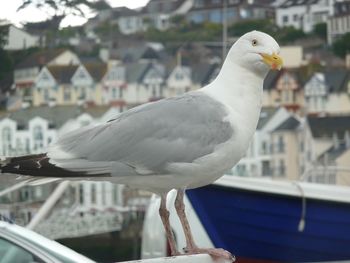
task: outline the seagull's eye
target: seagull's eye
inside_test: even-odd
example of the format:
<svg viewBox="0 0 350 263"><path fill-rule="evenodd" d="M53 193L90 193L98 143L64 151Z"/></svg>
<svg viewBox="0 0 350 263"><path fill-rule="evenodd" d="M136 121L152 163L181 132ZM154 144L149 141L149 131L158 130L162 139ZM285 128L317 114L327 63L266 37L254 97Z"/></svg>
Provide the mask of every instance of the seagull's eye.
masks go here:
<svg viewBox="0 0 350 263"><path fill-rule="evenodd" d="M258 42L256 39L253 39L252 42L252 46L257 46Z"/></svg>

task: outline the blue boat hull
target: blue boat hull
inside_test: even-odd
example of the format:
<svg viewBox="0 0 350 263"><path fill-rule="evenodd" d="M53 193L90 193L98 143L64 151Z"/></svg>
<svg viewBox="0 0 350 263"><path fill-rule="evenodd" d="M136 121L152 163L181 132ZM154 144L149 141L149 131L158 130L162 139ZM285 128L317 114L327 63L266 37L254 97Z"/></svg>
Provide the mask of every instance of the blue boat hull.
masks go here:
<svg viewBox="0 0 350 263"><path fill-rule="evenodd" d="M225 249L231 252L238 258L252 259L266 261L305 262L350 260L350 204L346 203L325 201L307 198L306 223L303 233L298 231L302 208L302 202L301 198L284 195L253 191L248 191L235 188L214 185L204 187L187 191L187 196L214 245Z"/></svg>

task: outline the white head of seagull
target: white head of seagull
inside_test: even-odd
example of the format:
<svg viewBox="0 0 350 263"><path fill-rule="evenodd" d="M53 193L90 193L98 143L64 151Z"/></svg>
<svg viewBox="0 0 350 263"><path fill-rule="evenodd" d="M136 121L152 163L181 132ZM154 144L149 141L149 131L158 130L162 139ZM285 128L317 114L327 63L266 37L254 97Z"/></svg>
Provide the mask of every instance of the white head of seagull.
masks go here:
<svg viewBox="0 0 350 263"><path fill-rule="evenodd" d="M280 48L277 42L269 35L265 33L257 31L252 31L247 33L238 39L232 47L229 52L226 59L225 64L233 62L233 63L259 75L261 77L265 77L270 69L281 69L283 63L281 57L278 56Z"/></svg>
<svg viewBox="0 0 350 263"><path fill-rule="evenodd" d="M247 33L238 39L229 51L219 74L216 79L202 90L204 92L220 101L226 105L246 115L250 113L255 116L252 120L254 126L256 115L260 112L260 108L262 95L263 81L270 69L281 69L283 62L281 57L279 56L280 48L278 44L272 37L265 33L257 31L252 31ZM258 111L254 109L250 109L251 105L255 105L259 107Z"/></svg>

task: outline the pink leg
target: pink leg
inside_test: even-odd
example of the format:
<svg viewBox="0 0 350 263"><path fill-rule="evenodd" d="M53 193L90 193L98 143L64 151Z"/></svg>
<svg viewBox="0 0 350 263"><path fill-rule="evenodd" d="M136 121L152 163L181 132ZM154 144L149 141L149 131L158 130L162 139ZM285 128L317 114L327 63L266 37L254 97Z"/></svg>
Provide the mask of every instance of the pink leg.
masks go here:
<svg viewBox="0 0 350 263"><path fill-rule="evenodd" d="M159 214L160 216L165 229L168 242L170 247L172 257L173 256L180 255L176 247L176 243L174 237L173 232L172 232L169 220L169 212L166 207L166 195L162 195L161 198L161 202L159 210Z"/></svg>
<svg viewBox="0 0 350 263"><path fill-rule="evenodd" d="M186 240L186 246L185 251L189 254L195 254L206 253L210 255L215 258L222 258L233 261L234 263L235 259L233 255L229 252L223 249L209 248L204 249L200 248L198 248L194 241L191 231L185 212L185 206L183 201L184 195L184 190L178 190L175 202L175 207L183 228Z"/></svg>

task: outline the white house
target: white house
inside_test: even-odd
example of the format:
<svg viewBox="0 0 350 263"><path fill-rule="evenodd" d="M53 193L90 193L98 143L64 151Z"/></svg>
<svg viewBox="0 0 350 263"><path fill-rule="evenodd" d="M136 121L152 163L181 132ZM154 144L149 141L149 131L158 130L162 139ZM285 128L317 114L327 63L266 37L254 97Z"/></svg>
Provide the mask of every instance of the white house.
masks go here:
<svg viewBox="0 0 350 263"><path fill-rule="evenodd" d="M338 38L345 34L350 32L350 2L348 1L339 1L334 4L334 13L327 21L327 40L329 45L333 45L331 44Z"/></svg>
<svg viewBox="0 0 350 263"><path fill-rule="evenodd" d="M273 144L271 136L271 132L283 122L288 119L292 115L284 108L271 108L263 108L261 112L259 121L258 126L248 150L244 158L242 158L238 164L231 170L234 175L245 176L272 176L272 148Z"/></svg>
<svg viewBox="0 0 350 263"><path fill-rule="evenodd" d="M308 0L304 1L296 0L285 0L276 8L275 17L276 24L280 27L292 26L305 32L311 32L316 24L321 23L326 23L329 15L333 15L334 10L333 5L334 0Z"/></svg>
<svg viewBox="0 0 350 263"><path fill-rule="evenodd" d="M305 96L306 101L305 104L307 113L340 114L350 113L350 99L349 95L350 89L350 71L344 68L334 68L321 72L317 72L306 82L304 86Z"/></svg>
<svg viewBox="0 0 350 263"><path fill-rule="evenodd" d="M0 27L6 27L7 29L7 35L5 36L6 42L5 46L4 44L4 49L13 51L14 50L20 50L40 46L40 40L38 36L36 36L32 35L24 30L17 27L11 24L2 26Z"/></svg>
<svg viewBox="0 0 350 263"><path fill-rule="evenodd" d="M194 88L192 81L191 68L187 66L177 65L170 73L166 81L167 88L166 91L166 97L170 97L182 94L189 91Z"/></svg>
<svg viewBox="0 0 350 263"><path fill-rule="evenodd" d="M0 117L0 156L15 156L28 154L41 153L47 151L49 144L57 140L57 138L73 130L89 125L94 125L105 121L118 114L120 110L112 108L107 111L108 108L104 107L105 111L101 111L100 107L96 107L87 109L77 106L62 106L50 107L46 106L26 109L10 113ZM86 213L89 215L98 211L111 213L120 217L126 210L124 203L123 191L124 187L121 185L115 185L104 182L78 182L71 184L75 190L75 209L69 212L82 215ZM23 221L17 220L26 225L39 208L36 204L35 207L28 207L21 216ZM18 201L32 201L32 193L40 193L39 199L44 197L42 193L46 188L45 187L38 190L33 191L27 188L23 188L23 199ZM6 210L0 207L1 214L11 218L11 207L6 206ZM48 197L50 192L44 196ZM33 197L36 201L40 202Z"/></svg>
<svg viewBox="0 0 350 263"><path fill-rule="evenodd" d="M126 70L127 86L123 92L123 98L128 105L135 105L159 99L163 97L163 92L165 76L165 69L163 65L155 63L150 63L141 63L131 64L126 66Z"/></svg>
<svg viewBox="0 0 350 263"><path fill-rule="evenodd" d="M15 67L14 74L14 85L16 89L17 94L22 100L21 106L24 107L31 106L33 97L32 88L38 76L40 71L43 66L53 66L72 65L76 65L80 63L78 56L74 53L68 50L62 49L58 49L56 50L52 50L40 51L33 54L24 59Z"/></svg>
<svg viewBox="0 0 350 263"><path fill-rule="evenodd" d="M350 114L341 114L343 115L323 116L308 116L304 122L299 135L300 154L299 152L300 171L304 176L304 180L321 183L342 184L349 185L349 172L335 169L335 167L348 167L350 160Z"/></svg>

